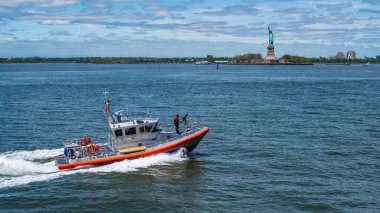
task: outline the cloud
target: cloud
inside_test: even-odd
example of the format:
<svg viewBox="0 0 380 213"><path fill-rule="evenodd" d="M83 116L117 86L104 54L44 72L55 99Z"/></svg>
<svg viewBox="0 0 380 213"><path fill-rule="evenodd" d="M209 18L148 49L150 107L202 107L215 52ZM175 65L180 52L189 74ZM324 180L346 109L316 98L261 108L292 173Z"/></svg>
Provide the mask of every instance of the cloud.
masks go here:
<svg viewBox="0 0 380 213"><path fill-rule="evenodd" d="M217 34L236 36L243 36L243 37L257 33L257 28L243 25L228 25L227 22L221 21L197 21L199 22L194 22L177 26L180 28L184 30L191 30L195 32Z"/></svg>
<svg viewBox="0 0 380 213"><path fill-rule="evenodd" d="M317 4L316 7L320 9L325 9L331 11L335 11L343 9L352 7L352 3L350 2L346 3L342 3L330 4Z"/></svg>
<svg viewBox="0 0 380 213"><path fill-rule="evenodd" d="M0 19L0 25L6 25L7 24L4 20Z"/></svg>
<svg viewBox="0 0 380 213"><path fill-rule="evenodd" d="M79 0L55 0L51 1L45 2L39 4L40 7L60 7L72 5L79 3Z"/></svg>
<svg viewBox="0 0 380 213"><path fill-rule="evenodd" d="M3 35L9 36L13 36L15 34L2 32L0 34Z"/></svg>
<svg viewBox="0 0 380 213"><path fill-rule="evenodd" d="M59 13L55 13L51 12L53 13L41 14L32 14L24 13L20 14L17 18L19 20L39 20L38 23L42 25L71 25L77 23L89 23L87 24L95 23L99 20L106 20L115 18L119 17L125 17L122 15L120 15L116 13L114 14L109 14L77 13L71 13L65 14Z"/></svg>
<svg viewBox="0 0 380 213"><path fill-rule="evenodd" d="M286 14L303 14L307 13L308 14L316 12L314 8L309 8L298 6L296 7L283 8L275 10L275 13Z"/></svg>
<svg viewBox="0 0 380 213"><path fill-rule="evenodd" d="M52 36L68 36L73 35L67 31L63 30L55 30L53 31L48 31L48 34Z"/></svg>
<svg viewBox="0 0 380 213"><path fill-rule="evenodd" d="M191 0L186 3L190 4L201 4L205 2L204 0Z"/></svg>
<svg viewBox="0 0 380 213"><path fill-rule="evenodd" d="M15 9L7 8L1 8L0 6L0 14L2 15L6 15L13 14L17 11Z"/></svg>
<svg viewBox="0 0 380 213"><path fill-rule="evenodd" d="M128 17L128 18L132 20L153 20L162 19L166 17L164 16L157 16L151 13L145 14L138 13L134 13L126 16Z"/></svg>
<svg viewBox="0 0 380 213"><path fill-rule="evenodd" d="M380 1L378 0L362 0L363 3L366 3L372 6L373 5L380 5Z"/></svg>
<svg viewBox="0 0 380 213"><path fill-rule="evenodd" d="M8 0L4 0L0 1L0 7L18 7L22 6L33 5L39 7L60 7L72 5L79 3L79 0Z"/></svg>
<svg viewBox="0 0 380 213"><path fill-rule="evenodd" d="M380 14L380 10L368 9L362 9L358 11L364 13L369 13Z"/></svg>
<svg viewBox="0 0 380 213"><path fill-rule="evenodd" d="M149 34L145 31L143 31L139 30L141 31L136 31L131 34L141 35L145 35Z"/></svg>
<svg viewBox="0 0 380 213"><path fill-rule="evenodd" d="M208 15L222 16L227 15L252 15L250 16L257 15L259 11L259 10L255 8L249 7L242 5L234 5L230 6L227 6L220 10L212 11L206 11L201 13L201 14Z"/></svg>
<svg viewBox="0 0 380 213"><path fill-rule="evenodd" d="M181 16L175 14L181 11L183 11L187 9L186 7L181 5L167 6L163 7L163 6L152 5L148 5L143 7L144 11L148 11L148 13L140 14L142 13L135 13L133 18L140 17L141 17L144 19L160 19L169 17L172 18L181 18Z"/></svg>
<svg viewBox="0 0 380 213"><path fill-rule="evenodd" d="M20 5L31 4L38 4L47 2L47 0L14 0L6 1L8 0L4 0L0 1L0 7L19 7Z"/></svg>
<svg viewBox="0 0 380 213"><path fill-rule="evenodd" d="M37 23L40 23L38 24L45 25L68 25L72 22L68 20L44 20Z"/></svg>

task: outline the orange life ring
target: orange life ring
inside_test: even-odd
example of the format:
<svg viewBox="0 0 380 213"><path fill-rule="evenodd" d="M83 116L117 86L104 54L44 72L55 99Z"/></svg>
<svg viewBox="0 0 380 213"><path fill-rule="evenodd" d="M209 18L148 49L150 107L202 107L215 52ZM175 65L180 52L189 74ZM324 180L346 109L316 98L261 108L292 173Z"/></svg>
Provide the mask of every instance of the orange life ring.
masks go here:
<svg viewBox="0 0 380 213"><path fill-rule="evenodd" d="M87 145L86 151L91 155L95 154L95 152L99 149L94 145L93 144L88 146Z"/></svg>

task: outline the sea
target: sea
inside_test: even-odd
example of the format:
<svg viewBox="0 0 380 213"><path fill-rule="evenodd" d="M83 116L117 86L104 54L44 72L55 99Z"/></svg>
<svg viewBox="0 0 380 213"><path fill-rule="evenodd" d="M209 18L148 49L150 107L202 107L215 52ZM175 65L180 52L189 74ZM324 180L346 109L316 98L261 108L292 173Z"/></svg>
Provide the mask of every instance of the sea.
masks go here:
<svg viewBox="0 0 380 213"><path fill-rule="evenodd" d="M215 65L174 64L0 64L0 212L380 212L380 64L369 67L358 65L269 66L265 65L220 65L218 70ZM94 143L106 143L107 136L102 109L104 90L109 92L112 111L127 110L129 114L149 114L160 119L160 127L170 126L175 113L182 116L189 112L188 119L208 126L210 130L190 156L184 156L179 152L148 157L91 168L65 171L59 171L53 161L53 156L63 153L63 141L90 136Z"/></svg>

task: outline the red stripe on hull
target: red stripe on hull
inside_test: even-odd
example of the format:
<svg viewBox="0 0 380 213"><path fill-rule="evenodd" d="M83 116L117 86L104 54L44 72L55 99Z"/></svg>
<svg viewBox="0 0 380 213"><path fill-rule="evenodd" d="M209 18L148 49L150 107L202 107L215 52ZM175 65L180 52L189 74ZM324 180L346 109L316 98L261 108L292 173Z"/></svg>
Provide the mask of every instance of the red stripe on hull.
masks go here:
<svg viewBox="0 0 380 213"><path fill-rule="evenodd" d="M105 164L120 161L127 159L134 159L136 158L149 156L165 152L176 148L180 148L183 145L199 137L203 137L209 130L209 129L210 128L206 127L204 129L199 132L196 133L177 142L158 148L152 150L125 155L111 157L107 158L103 158L89 161L69 164L64 164L58 165L59 170L70 169L80 166L92 165Z"/></svg>

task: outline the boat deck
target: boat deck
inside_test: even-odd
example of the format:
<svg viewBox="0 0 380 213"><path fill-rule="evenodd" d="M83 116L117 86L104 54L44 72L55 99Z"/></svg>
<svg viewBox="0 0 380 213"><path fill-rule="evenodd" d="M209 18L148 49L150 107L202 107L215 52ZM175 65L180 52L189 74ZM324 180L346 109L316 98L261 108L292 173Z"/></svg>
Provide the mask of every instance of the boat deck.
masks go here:
<svg viewBox="0 0 380 213"><path fill-rule="evenodd" d="M75 156L76 155L67 156L63 154L56 156L55 155L55 160L56 164L68 164L72 162L70 161L79 162L86 161L94 159L103 158L107 157L114 156L118 155L118 152L115 152L112 148L107 145L101 145L99 150L94 153L96 154L90 155L89 155L87 151L84 149L82 149L82 152L81 152L79 157Z"/></svg>

